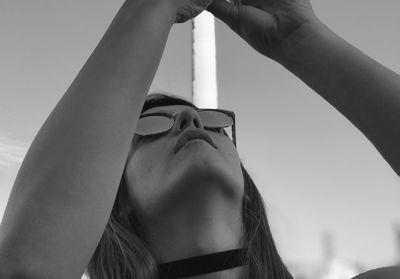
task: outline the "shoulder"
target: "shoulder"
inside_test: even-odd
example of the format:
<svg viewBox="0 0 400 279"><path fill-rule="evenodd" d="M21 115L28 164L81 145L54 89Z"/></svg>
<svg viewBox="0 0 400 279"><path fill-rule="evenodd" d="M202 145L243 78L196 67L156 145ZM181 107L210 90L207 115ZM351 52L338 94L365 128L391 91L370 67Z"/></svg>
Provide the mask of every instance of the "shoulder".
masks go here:
<svg viewBox="0 0 400 279"><path fill-rule="evenodd" d="M372 270L368 271L357 276L351 279L400 279L400 266L391 266L389 267L385 267Z"/></svg>

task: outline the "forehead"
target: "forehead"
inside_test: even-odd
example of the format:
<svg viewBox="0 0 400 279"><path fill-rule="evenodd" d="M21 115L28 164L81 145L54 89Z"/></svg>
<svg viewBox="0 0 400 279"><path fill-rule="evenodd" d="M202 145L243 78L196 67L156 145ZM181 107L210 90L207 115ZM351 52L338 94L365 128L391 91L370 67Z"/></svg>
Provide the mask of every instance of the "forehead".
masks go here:
<svg viewBox="0 0 400 279"><path fill-rule="evenodd" d="M171 114L182 110L185 109L190 108L194 109L196 108L186 105L167 105L169 106L164 106L154 107L149 109L144 112L144 114L150 113L161 112L167 113L171 113Z"/></svg>

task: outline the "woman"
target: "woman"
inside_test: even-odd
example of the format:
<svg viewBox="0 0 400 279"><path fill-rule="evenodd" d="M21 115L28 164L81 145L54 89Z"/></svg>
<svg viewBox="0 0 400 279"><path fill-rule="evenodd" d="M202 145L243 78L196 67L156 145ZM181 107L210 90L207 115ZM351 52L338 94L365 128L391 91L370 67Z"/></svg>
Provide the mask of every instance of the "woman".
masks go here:
<svg viewBox="0 0 400 279"><path fill-rule="evenodd" d="M371 59L339 38L315 17L308 0L254 0L235 5L219 0L214 1L186 0L126 0L92 55L37 134L22 164L13 187L0 229L0 278L80 278L86 267L93 278L158 278L157 265L232 249L247 248L246 253L238 256L236 264L227 257L223 259L231 263L231 267L209 273L199 269L196 278L204 279L239 278L291 278L275 249L267 224L261 198L241 164L233 142L220 130L210 129L204 116L189 103L176 99L160 96L162 101L144 101L160 60L170 28L176 22L183 22L207 9L226 23L256 50L280 63L299 77L341 112L368 137L396 172L400 175L400 128L396 121L400 116L400 77ZM163 132L141 136L151 125L142 126L140 117L142 113L167 113L173 120L173 125ZM399 270L394 267L367 272L356 278L398 278ZM185 142L194 131L206 141L196 140ZM138 132L132 141L132 131Z"/></svg>
<svg viewBox="0 0 400 279"><path fill-rule="evenodd" d="M107 266L121 270L128 267L140 274L139 278L151 278L151 274L156 273L157 263L163 263L178 259L241 247L251 247L244 256L249 265L251 278L258 278L265 274L270 274L272 278L292 278L278 255L267 221L262 198L250 177L242 165L235 148L235 138L230 139L223 129L213 129L205 125L212 124L211 117L232 123L227 115L212 114L214 110L196 111L197 107L182 99L162 94L149 94L142 110L142 116L135 132L150 134L146 136L135 134L112 213L104 234L88 266L89 275L94 278L102 278L101 274L112 274L112 269L103 268ZM204 135L211 143L191 141L183 145L179 144L181 138L198 128L208 130ZM236 267L211 278L244 278L238 276L243 268ZM161 119L159 113L176 114L175 120L164 124L167 119ZM115 258L107 257L111 255L121 255ZM151 120L145 120L150 117L156 117ZM155 260L152 255L157 255Z"/></svg>

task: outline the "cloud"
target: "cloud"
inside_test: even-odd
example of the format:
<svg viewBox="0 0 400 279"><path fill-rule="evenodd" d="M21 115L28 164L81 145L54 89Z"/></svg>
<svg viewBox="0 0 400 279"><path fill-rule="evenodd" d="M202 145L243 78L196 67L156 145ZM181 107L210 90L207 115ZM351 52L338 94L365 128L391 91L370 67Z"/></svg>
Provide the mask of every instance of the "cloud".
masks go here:
<svg viewBox="0 0 400 279"><path fill-rule="evenodd" d="M28 148L24 143L18 141L4 136L0 136L0 168L1 166L5 167L19 165L21 164L27 152Z"/></svg>

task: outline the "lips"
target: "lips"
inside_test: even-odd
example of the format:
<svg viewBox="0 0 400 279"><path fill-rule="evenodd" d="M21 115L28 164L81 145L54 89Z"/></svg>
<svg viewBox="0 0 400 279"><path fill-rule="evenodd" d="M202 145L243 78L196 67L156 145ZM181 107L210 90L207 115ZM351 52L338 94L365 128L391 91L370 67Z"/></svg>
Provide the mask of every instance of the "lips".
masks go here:
<svg viewBox="0 0 400 279"><path fill-rule="evenodd" d="M176 145L174 149L174 153L175 153L185 144L189 141L195 139L201 139L207 142L216 149L217 149L217 147L211 137L204 131L200 129L195 129L197 130L189 130L183 133L181 137L178 140Z"/></svg>

